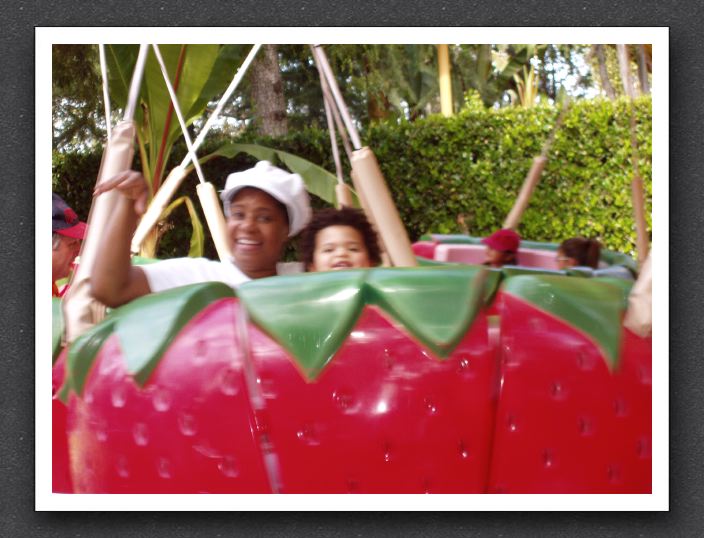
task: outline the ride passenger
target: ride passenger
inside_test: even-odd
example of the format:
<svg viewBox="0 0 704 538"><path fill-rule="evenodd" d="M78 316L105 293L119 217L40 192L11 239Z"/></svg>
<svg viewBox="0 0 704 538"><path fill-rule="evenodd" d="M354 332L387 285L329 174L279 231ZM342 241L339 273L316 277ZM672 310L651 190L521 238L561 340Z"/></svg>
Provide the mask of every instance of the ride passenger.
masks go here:
<svg viewBox="0 0 704 538"><path fill-rule="evenodd" d="M362 211L357 209L344 207L340 209L330 208L316 212L308 226L302 232L300 245L301 255L306 271L316 272L378 266L381 262L381 255L377 235Z"/></svg>
<svg viewBox="0 0 704 538"><path fill-rule="evenodd" d="M483 265L499 268L505 265L518 265L518 259L517 255L521 239L519 234L513 230L509 229L501 229L496 231L489 236L482 239L481 242L486 245L485 258Z"/></svg>
<svg viewBox="0 0 704 538"><path fill-rule="evenodd" d="M599 266L601 247L600 242L594 239L588 239L579 237L575 237L563 241L558 248L556 259L560 270L576 267L589 267L596 270Z"/></svg>
<svg viewBox="0 0 704 538"><path fill-rule="evenodd" d="M147 198L147 185L141 173L133 170L122 172L97 186L93 195L97 196L109 190L117 190L120 194L120 201L101 239L91 277L92 294L98 300L109 307L116 307L146 294L189 284L212 281L219 281L236 288L244 282L290 271L287 264L278 263L289 238L297 234L307 223L311 215L309 198L301 177L278 168L266 161L260 161L252 168L229 175L221 194L233 256L231 262L214 261L203 258L176 258L141 266L133 266L130 261L130 244L139 216L145 211Z"/></svg>
<svg viewBox="0 0 704 538"><path fill-rule="evenodd" d="M69 207L63 199L56 194L52 193L52 296L59 297L63 296L67 289L65 285L60 291L56 281L66 278L70 275L75 259L79 252L86 228L86 223L81 221L73 209Z"/></svg>

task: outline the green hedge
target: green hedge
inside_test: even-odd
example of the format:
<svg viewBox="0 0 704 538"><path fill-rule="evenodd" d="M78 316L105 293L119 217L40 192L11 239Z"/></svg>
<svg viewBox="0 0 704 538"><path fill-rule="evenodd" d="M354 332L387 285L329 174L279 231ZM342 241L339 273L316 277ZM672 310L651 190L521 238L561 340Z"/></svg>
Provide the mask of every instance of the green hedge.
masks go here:
<svg viewBox="0 0 704 538"><path fill-rule="evenodd" d="M437 233L457 233L463 231L456 218L462 214L470 234L478 236L487 235L500 226L511 208L534 158L538 155L554 124L558 111L552 107L543 106L531 109L514 108L466 111L452 118L435 117L398 126L378 125L371 129L366 141L374 149L412 239L430 231ZM597 238L610 249L632 254L636 245L629 186L632 176L628 101L593 100L574 103L556 137L540 182L523 217L519 231L526 239L559 242L563 239L579 235ZM639 164L645 185L647 214L651 209L651 100L646 98L636 102Z"/></svg>
<svg viewBox="0 0 704 538"><path fill-rule="evenodd" d="M446 234L467 232L481 237L498 228L509 211L535 156L539 153L555 122L558 112L556 107L544 105L530 109L516 108L465 110L451 118L436 116L412 122L374 124L362 133L363 141L374 150L412 241L429 232ZM526 239L557 242L576 235L598 238L609 249L634 254L635 237L630 196L630 184L632 176L628 101L598 99L573 103L562 127L558 132L540 183L523 218L519 231ZM81 217L87 216L92 189L100 162L100 154L54 155L53 189L67 199ZM237 140L270 146L299 155L334 172L328 133L314 126L278 139L263 138L248 134ZM641 174L644 180L649 229L651 208L651 99L644 97L635 102ZM190 230L188 215L184 207L173 214L173 228L163 236L159 256L187 255ZM204 175L220 189L230 172L246 168L255 162L250 156L240 155L233 159L216 158L204 166ZM186 194L196 200L196 178L192 173L176 195ZM211 138L199 155L217 147L223 141ZM180 162L186 148L175 149L171 167ZM217 257L211 240L206 241L206 256ZM457 222L460 214L464 219L466 230ZM325 204L316 199L313 206L322 208Z"/></svg>

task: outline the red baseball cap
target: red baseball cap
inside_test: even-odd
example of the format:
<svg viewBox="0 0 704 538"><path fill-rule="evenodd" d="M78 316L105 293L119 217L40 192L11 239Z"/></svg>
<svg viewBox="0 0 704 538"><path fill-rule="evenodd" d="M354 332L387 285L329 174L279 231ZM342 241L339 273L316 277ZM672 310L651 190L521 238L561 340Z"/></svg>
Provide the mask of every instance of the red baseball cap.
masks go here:
<svg viewBox="0 0 704 538"><path fill-rule="evenodd" d="M87 227L86 223L79 220L77 215L66 203L60 196L52 193L52 232L60 234L69 237L83 240Z"/></svg>
<svg viewBox="0 0 704 538"><path fill-rule="evenodd" d="M487 237L482 239L481 242L493 249L497 251L514 253L518 251L521 238L518 233L510 229L501 229Z"/></svg>

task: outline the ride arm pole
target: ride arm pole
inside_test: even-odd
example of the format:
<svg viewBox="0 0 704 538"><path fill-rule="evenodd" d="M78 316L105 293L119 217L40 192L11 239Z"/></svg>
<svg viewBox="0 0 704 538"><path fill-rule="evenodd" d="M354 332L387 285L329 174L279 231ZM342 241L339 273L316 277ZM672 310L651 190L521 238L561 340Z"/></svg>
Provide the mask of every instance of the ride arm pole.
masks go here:
<svg viewBox="0 0 704 538"><path fill-rule="evenodd" d="M533 159L532 165L525 179L515 203L505 220L503 224L503 228L513 229L517 228L524 212L528 205L533 192L539 181L542 173L547 162L547 157L540 155Z"/></svg>
<svg viewBox="0 0 704 538"><path fill-rule="evenodd" d="M104 103L106 126L107 142L110 143L111 139L111 111L108 87L107 64L104 44L98 44L102 84Z"/></svg>
<svg viewBox="0 0 704 538"><path fill-rule="evenodd" d="M540 155L534 158L530 169L525 179L515 203L505 220L502 227L516 230L528 205L534 191L541 177L548 160L547 157L556 137L557 133L562 126L571 102L569 96L566 96L557 119L548 137L542 146ZM585 63L589 62L595 50L591 49L585 57ZM578 86L584 76L580 74L574 85Z"/></svg>
<svg viewBox="0 0 704 538"><path fill-rule="evenodd" d="M323 94L323 102L326 115L327 124L331 142L331 147L336 169L337 183L335 189L337 208L346 207L353 207L352 196L348 186L344 182L342 168L336 136L331 104L325 91L325 80L319 66L315 53L313 55L314 61L318 67L318 71L321 87Z"/></svg>
<svg viewBox="0 0 704 538"><path fill-rule="evenodd" d="M401 220L375 156L370 148L361 146L361 142L343 100L322 47L315 46L314 50L318 57L320 65L351 138L355 149L352 153L352 177L360 200L369 219L376 228L392 264L396 266L416 266L417 262L405 228Z"/></svg>
<svg viewBox="0 0 704 538"><path fill-rule="evenodd" d="M638 161L638 149L636 129L636 120L633 105L633 87L629 67L629 54L626 45L617 45L623 85L629 97L629 123L633 177L631 183L631 194L634 216L634 221L636 233L636 247L639 266L643 265L648 255L649 247L645 210L644 189Z"/></svg>
<svg viewBox="0 0 704 538"><path fill-rule="evenodd" d="M346 128L351 138L354 149L356 150L361 148L361 142L356 128L351 118L331 69L325 53L320 45L314 45L313 50L317 57L319 68L322 68L322 72L326 80L335 102L344 122Z"/></svg>
<svg viewBox="0 0 704 538"><path fill-rule="evenodd" d="M105 315L105 306L92 297L90 280L94 263L97 258L100 245L101 236L109 226L114 226L113 218L123 197L119 192L112 190L104 193L94 199L89 213L87 233L82 244L78 268L72 279L62 304L64 312L66 330L65 337L67 343L71 343L84 332L103 319ZM130 168L134 154L134 141L136 133L133 117L139 94L148 49L147 45L140 45L138 56L131 82L128 99L122 121L112 130L111 139L106 145L97 181L98 184ZM129 252L126 252L127 264L129 269Z"/></svg>
<svg viewBox="0 0 704 538"><path fill-rule="evenodd" d="M342 139L343 145L349 162L351 162L353 149L348 136L339 112L336 105L325 78L321 75L321 87L324 100L328 105L332 113L333 119L339 133ZM319 65L315 53L313 56L316 65ZM319 73L323 75L320 67L318 67Z"/></svg>

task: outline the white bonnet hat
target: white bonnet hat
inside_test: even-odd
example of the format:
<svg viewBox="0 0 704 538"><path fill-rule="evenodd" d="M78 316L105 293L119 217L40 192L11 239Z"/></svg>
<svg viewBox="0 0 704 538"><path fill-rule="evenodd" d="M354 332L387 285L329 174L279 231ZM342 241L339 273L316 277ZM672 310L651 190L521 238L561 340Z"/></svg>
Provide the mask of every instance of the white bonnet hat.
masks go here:
<svg viewBox="0 0 704 538"><path fill-rule="evenodd" d="M293 174L274 166L269 161L259 161L254 167L247 170L230 174L226 180L225 186L220 195L224 205L225 214L228 215L230 201L241 188L250 187L260 189L285 205L288 214L289 224L289 237L296 235L310 220L312 213L308 194L300 174Z"/></svg>

